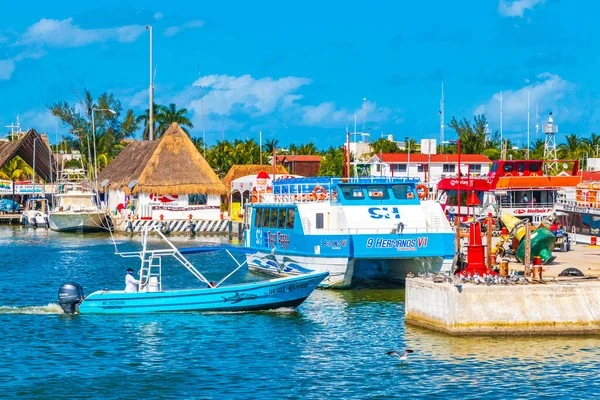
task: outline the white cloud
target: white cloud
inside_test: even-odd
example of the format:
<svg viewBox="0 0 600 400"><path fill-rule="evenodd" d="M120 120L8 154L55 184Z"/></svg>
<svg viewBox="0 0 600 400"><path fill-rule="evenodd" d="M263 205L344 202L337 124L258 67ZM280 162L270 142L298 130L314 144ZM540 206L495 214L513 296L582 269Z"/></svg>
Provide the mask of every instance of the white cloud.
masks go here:
<svg viewBox="0 0 600 400"><path fill-rule="evenodd" d="M178 26L172 26L167 28L164 32L164 36L169 37L171 37L186 29L197 28L202 27L205 23L201 20L193 20L188 22L187 22L182 25Z"/></svg>
<svg viewBox="0 0 600 400"><path fill-rule="evenodd" d="M577 86L555 74L545 72L537 76L537 81L516 90L507 90L502 92L503 124L503 129L507 131L527 131L527 105L529 96L531 130L535 125L535 112L536 104L539 104L540 112L540 118L543 119L546 111L553 111L561 121L572 121L577 119L580 113L575 107L576 102L568 99L574 93ZM501 93L497 92L487 102L476 107L473 114L485 114L491 125L498 126ZM566 104L570 104L572 108L567 108Z"/></svg>
<svg viewBox="0 0 600 400"><path fill-rule="evenodd" d="M504 0L500 0L498 6L498 11L502 16L509 17L518 17L523 18L525 10L530 10L534 8L537 4L543 4L546 0L516 0L512 1Z"/></svg>
<svg viewBox="0 0 600 400"><path fill-rule="evenodd" d="M311 83L311 79L296 77L287 77L275 79L269 77L256 79L249 75L244 75L239 77L224 75L210 75L201 78L194 83L195 91L199 98L198 84L203 85L205 113L211 112L223 115L231 113L233 109L244 109L246 114L258 116L267 114L272 112L286 101L288 106L294 102L287 96L297 91L300 87ZM193 108L200 107L199 99L191 102Z"/></svg>
<svg viewBox="0 0 600 400"><path fill-rule="evenodd" d="M163 14L162 12L158 12L154 14L153 18L158 21L159 20L163 18Z"/></svg>
<svg viewBox="0 0 600 400"><path fill-rule="evenodd" d="M394 111L386 107L378 107L375 102L367 101L364 107L360 107L355 109L337 108L334 102L325 102L315 106L305 106L301 107L302 117L302 124L309 126L334 127L341 127L349 124L353 124L356 115L358 124L365 120L372 126L380 123L386 121L400 122L402 120L394 115Z"/></svg>
<svg viewBox="0 0 600 400"><path fill-rule="evenodd" d="M116 41L126 43L135 41L145 30L145 26L139 25L131 25L111 28L89 29L83 29L72 23L72 17L64 20L42 19L29 27L23 35L18 39L17 44L24 45L45 45L53 47L79 47L94 43L101 43L109 41Z"/></svg>
<svg viewBox="0 0 600 400"><path fill-rule="evenodd" d="M4 60L0 60L0 80L6 80L10 79L15 68L15 61L12 59L8 59Z"/></svg>

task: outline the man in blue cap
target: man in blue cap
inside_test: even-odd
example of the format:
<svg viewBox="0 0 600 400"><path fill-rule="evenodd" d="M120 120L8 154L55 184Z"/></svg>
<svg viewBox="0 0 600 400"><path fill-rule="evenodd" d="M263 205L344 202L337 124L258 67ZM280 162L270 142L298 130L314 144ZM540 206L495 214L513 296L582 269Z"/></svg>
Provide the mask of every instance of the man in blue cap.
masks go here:
<svg viewBox="0 0 600 400"><path fill-rule="evenodd" d="M125 292L128 293L137 292L138 290L139 281L134 278L133 273L133 269L129 267L126 271L125 282L126 286L125 288Z"/></svg>

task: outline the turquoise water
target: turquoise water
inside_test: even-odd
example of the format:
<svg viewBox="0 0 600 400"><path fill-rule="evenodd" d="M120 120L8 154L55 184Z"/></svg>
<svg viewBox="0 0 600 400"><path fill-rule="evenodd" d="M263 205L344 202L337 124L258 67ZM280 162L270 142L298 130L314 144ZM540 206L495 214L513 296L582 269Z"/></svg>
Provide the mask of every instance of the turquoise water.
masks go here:
<svg viewBox="0 0 600 400"><path fill-rule="evenodd" d="M487 398L597 398L599 390L600 337L536 338L455 338L403 325L404 291L396 289L369 289L338 291L317 291L298 309L267 312L219 314L169 314L134 316L66 316L56 304L57 288L65 281L78 281L87 293L104 287L121 289L129 261L113 255L113 247L105 234L83 236L0 226L0 337L2 348L0 363L0 393L9 397L40 398L291 398ZM198 255L188 258L213 281L225 275L234 265L221 255ZM168 263L165 267L165 288L193 285L193 277L184 269ZM414 357L404 363L385 355L386 350L414 348ZM134 249L138 243L120 237L120 249ZM243 270L236 281L262 279ZM185 239L177 242L180 247L199 244Z"/></svg>

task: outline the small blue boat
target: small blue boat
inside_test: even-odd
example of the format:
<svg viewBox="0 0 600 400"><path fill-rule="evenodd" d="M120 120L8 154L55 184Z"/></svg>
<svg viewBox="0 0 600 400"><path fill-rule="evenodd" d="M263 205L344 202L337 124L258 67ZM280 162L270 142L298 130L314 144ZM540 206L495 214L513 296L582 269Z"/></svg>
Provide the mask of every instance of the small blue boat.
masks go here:
<svg viewBox="0 0 600 400"><path fill-rule="evenodd" d="M136 257L141 259L139 286L137 292L104 290L96 291L85 298L82 287L75 283L66 283L59 289L58 300L65 313L98 314L113 314L167 312L201 311L225 312L266 310L287 307L297 307L313 292L322 281L328 277L328 273L314 273L254 282L221 286L228 278L248 262L240 263L234 258L229 249L221 247L208 249L202 248L181 250L187 254L206 251L225 250L239 266L235 270L216 283L207 280L160 231L155 230L169 245L169 249L147 250L147 240L148 230L142 232L142 251L134 252L116 253L123 257ZM203 283L203 287L196 289L162 290L162 261L163 256L171 256L175 258L199 280Z"/></svg>

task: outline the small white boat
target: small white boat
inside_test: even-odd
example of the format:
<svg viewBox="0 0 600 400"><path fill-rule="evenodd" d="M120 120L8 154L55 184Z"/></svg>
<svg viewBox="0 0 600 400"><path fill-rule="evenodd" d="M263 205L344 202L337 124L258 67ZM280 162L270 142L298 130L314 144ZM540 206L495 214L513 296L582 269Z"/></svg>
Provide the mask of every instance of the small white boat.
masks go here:
<svg viewBox="0 0 600 400"><path fill-rule="evenodd" d="M58 202L54 209L49 216L49 223L50 229L57 231L84 232L100 231L108 229L108 222L106 213L99 208L94 201L95 196L94 192L82 190L71 190L61 194L54 195Z"/></svg>
<svg viewBox="0 0 600 400"><path fill-rule="evenodd" d="M21 216L21 224L34 227L43 226L47 228L49 227L48 206L48 202L45 198L39 197L34 197L27 200L25 209Z"/></svg>
<svg viewBox="0 0 600 400"><path fill-rule="evenodd" d="M65 168L64 165L61 171L61 178L59 182L59 193L54 196L54 208L50 211L48 220L50 229L63 232L87 232L102 231L108 229L110 223L108 215L105 211L101 209L96 192L92 190L94 183L87 180L85 168Z"/></svg>
<svg viewBox="0 0 600 400"><path fill-rule="evenodd" d="M65 313L98 314L170 312L195 311L255 311L298 306L307 298L328 275L328 272L314 273L291 277L228 285L222 284L248 262L239 263L230 252L234 248L198 248L181 250L188 254L207 251L225 250L237 264L237 268L217 282L209 282L158 229L153 229L168 245L168 249L148 250L147 245L147 238L149 230L145 228L142 232L142 251L134 252L115 253L121 256L141 259L139 286L137 292L114 291L105 289L94 292L85 298L82 286L72 282L66 283L59 289L58 302ZM163 256L172 256L201 282L201 288L168 290L162 289L162 260Z"/></svg>

